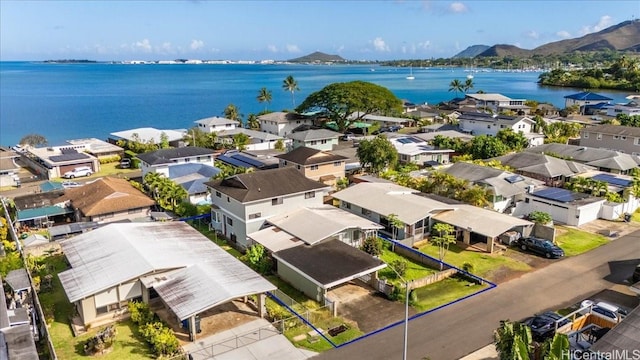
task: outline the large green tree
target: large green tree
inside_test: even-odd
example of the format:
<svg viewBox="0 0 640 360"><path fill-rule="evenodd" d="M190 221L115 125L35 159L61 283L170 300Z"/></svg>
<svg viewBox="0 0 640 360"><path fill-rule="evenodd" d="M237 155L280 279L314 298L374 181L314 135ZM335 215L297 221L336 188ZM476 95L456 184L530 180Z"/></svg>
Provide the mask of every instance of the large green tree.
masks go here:
<svg viewBox="0 0 640 360"><path fill-rule="evenodd" d="M285 91L287 91L291 93L292 103L293 108L295 108L295 98L294 94L295 92L300 90L297 82L294 78L293 76L289 75L283 80L283 84L282 86Z"/></svg>
<svg viewBox="0 0 640 360"><path fill-rule="evenodd" d="M297 112L301 113L309 111L323 111L329 119L334 122L341 132L348 128L351 123L363 119L366 115L373 114L392 115L401 113L402 109L402 102L391 91L384 87L372 83L361 81L351 81L353 82L335 83L331 84L318 91L313 93L306 98L301 105L296 108Z"/></svg>
<svg viewBox="0 0 640 360"><path fill-rule="evenodd" d="M22 145L29 145L35 147L41 145L47 145L48 141L47 140L43 135L33 133L31 134L26 135L20 139L19 144Z"/></svg>
<svg viewBox="0 0 640 360"><path fill-rule="evenodd" d="M474 159L486 159L501 156L507 153L509 149L499 138L487 135L480 135L475 137L471 140L469 148Z"/></svg>
<svg viewBox="0 0 640 360"><path fill-rule="evenodd" d="M522 132L516 132L509 128L505 129L499 131L495 136L502 141L510 150L515 151L520 151L528 147L529 143L528 139L524 135Z"/></svg>
<svg viewBox="0 0 640 360"><path fill-rule="evenodd" d="M356 152L357 155L363 168L372 173L377 174L386 168L394 167L398 160L398 152L391 142L383 135L377 135L374 139L361 141Z"/></svg>

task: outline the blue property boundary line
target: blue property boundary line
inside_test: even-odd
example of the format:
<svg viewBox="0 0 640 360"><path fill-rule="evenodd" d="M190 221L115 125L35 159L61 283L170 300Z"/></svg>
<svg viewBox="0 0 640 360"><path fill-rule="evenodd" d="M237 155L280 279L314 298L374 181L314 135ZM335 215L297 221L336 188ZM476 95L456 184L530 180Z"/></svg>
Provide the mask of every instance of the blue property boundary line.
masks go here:
<svg viewBox="0 0 640 360"><path fill-rule="evenodd" d="M338 346L325 336L325 334L308 321L294 310L286 304L275 295L270 292L265 293L280 305L284 307L292 313L297 317L302 320L305 324L309 326L314 330L327 341L331 345L335 348L339 347Z"/></svg>
<svg viewBox="0 0 640 360"><path fill-rule="evenodd" d="M208 214L203 214L189 217L176 219L179 221L185 221L201 219L205 218L209 218L211 217L211 213L206 213Z"/></svg>

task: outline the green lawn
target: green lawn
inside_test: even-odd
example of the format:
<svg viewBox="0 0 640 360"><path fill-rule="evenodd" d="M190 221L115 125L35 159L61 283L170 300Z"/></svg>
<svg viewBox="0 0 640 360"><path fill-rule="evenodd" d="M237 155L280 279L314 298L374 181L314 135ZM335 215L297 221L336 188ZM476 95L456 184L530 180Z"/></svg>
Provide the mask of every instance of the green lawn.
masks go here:
<svg viewBox="0 0 640 360"><path fill-rule="evenodd" d="M468 281L460 277L452 277L424 287L413 290L414 296L417 297L417 301L412 302L412 307L421 312L432 309L468 295L475 293L487 287L487 285L479 285Z"/></svg>
<svg viewBox="0 0 640 360"><path fill-rule="evenodd" d="M605 244L609 241L607 238L601 235L582 231L576 229L559 226L557 228L559 231L560 235L556 236L556 242L565 252L565 256L574 256L588 251Z"/></svg>
<svg viewBox="0 0 640 360"><path fill-rule="evenodd" d="M82 353L82 343L91 336L95 334L99 329L92 329L86 334L74 339L70 326L70 316L73 311L73 306L68 301L57 275L53 277L53 289L41 291L39 295L45 314L56 353L59 359L71 360L80 359L91 359ZM153 357L149 347L143 340L135 335L135 325L129 321L125 321L116 324L117 336L112 351L99 357L106 360L126 359L128 360L147 359ZM55 274L67 268L62 255L48 257L47 262Z"/></svg>
<svg viewBox="0 0 640 360"><path fill-rule="evenodd" d="M472 273L483 278L492 271L501 267L505 267L511 270L518 271L528 271L532 268L527 264L513 259L508 256L509 250L504 254L492 254L475 251L466 251L454 243L450 248L443 260L457 267L462 268L465 263L469 263L473 266ZM419 251L438 259L438 247L431 244L427 244L419 248Z"/></svg>
<svg viewBox="0 0 640 360"><path fill-rule="evenodd" d="M385 248L380 256L381 260L390 265L394 261L398 260L405 261L407 264L406 272L403 276L404 279L408 281L424 278L437 272L437 270L402 256L390 250ZM379 278L385 278L389 280L394 280L398 278L394 270L389 267L379 270Z"/></svg>
<svg viewBox="0 0 640 360"><path fill-rule="evenodd" d="M637 209L632 215L632 221L636 222L640 222L640 209Z"/></svg>
<svg viewBox="0 0 640 360"><path fill-rule="evenodd" d="M208 225L197 221L189 221L189 224L215 243L223 249L235 257L240 258L243 254L231 246L223 239L217 236L216 232L212 230L209 230Z"/></svg>

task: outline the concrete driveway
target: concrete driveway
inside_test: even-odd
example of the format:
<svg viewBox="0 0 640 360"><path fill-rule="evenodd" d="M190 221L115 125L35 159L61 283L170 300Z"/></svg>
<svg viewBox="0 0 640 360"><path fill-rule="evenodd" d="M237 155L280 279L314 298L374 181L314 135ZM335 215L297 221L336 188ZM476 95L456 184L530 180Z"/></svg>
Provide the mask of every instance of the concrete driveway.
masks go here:
<svg viewBox="0 0 640 360"><path fill-rule="evenodd" d="M640 232L634 232L584 254L560 260L541 269L504 283L494 289L412 320L409 324L408 351L408 359L459 359L491 343L493 331L498 327L500 321L505 319L520 320L535 313L569 307L604 290L617 285L624 285L636 265L640 260ZM397 326L338 349L334 349L319 355L317 359L400 359L403 351L403 326Z"/></svg>

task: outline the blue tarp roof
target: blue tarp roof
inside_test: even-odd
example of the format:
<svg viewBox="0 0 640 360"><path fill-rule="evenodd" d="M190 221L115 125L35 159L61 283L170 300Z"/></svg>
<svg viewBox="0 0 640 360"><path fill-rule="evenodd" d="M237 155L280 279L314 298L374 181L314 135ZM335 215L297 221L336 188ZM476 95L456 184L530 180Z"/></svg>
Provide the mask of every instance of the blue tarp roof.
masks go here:
<svg viewBox="0 0 640 360"><path fill-rule="evenodd" d="M40 186L41 192L48 192L57 190L61 190L63 189L62 182L48 181L43 183Z"/></svg>
<svg viewBox="0 0 640 360"><path fill-rule="evenodd" d="M581 92L579 93L574 94L570 95L564 97L566 98L576 100L580 100L587 101L585 100L594 101L608 101L612 100L612 99L602 95L590 92Z"/></svg>
<svg viewBox="0 0 640 360"><path fill-rule="evenodd" d="M46 217L73 213L73 210L68 209L57 206L47 206L43 207L23 210L17 210L17 221L23 221L41 218L46 218Z"/></svg>

